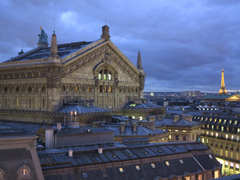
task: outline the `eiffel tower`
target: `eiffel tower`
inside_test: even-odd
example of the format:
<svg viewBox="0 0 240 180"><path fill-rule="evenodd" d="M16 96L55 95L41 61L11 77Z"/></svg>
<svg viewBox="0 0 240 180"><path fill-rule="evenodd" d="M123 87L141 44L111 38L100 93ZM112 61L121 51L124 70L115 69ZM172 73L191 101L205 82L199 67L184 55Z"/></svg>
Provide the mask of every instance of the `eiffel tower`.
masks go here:
<svg viewBox="0 0 240 180"><path fill-rule="evenodd" d="M222 68L222 75L221 82L221 86L219 92L220 96L221 95L225 94L226 96L227 92L225 87L224 76L224 71Z"/></svg>

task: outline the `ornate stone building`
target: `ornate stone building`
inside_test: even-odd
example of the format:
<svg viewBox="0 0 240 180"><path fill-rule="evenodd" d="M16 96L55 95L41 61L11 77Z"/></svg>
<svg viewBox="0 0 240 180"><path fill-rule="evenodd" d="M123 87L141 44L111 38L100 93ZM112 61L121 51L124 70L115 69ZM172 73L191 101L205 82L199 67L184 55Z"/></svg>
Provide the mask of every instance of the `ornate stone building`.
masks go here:
<svg viewBox="0 0 240 180"><path fill-rule="evenodd" d="M100 39L92 42L80 42L57 45L56 34L53 33L51 41L51 47L48 47L47 36L42 28L39 36L38 47L26 53L20 52L18 56L4 62L0 64L0 109L4 110L8 109L36 111L46 111L55 112L66 102L71 100L86 99L94 99L94 105L100 107L109 109L122 108L129 100L142 97L145 80L145 74L142 67L140 52L138 55L137 67L133 65L129 59L111 42L109 32L109 27L106 25L102 27L102 34Z"/></svg>

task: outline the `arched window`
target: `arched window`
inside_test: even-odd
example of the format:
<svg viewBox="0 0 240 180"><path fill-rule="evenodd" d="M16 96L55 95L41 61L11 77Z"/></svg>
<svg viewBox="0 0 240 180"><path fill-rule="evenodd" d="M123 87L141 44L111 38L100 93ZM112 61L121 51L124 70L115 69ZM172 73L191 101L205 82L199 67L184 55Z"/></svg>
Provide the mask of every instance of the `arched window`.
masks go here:
<svg viewBox="0 0 240 180"><path fill-rule="evenodd" d="M112 76L112 72L107 69L103 69L99 71L98 75L98 79L101 80L112 80L113 79Z"/></svg>
<svg viewBox="0 0 240 180"><path fill-rule="evenodd" d="M77 86L75 86L75 92L77 93L79 91L79 87Z"/></svg>
<svg viewBox="0 0 240 180"><path fill-rule="evenodd" d="M28 90L28 92L32 92L32 87L29 87Z"/></svg>
<svg viewBox="0 0 240 180"><path fill-rule="evenodd" d="M45 86L42 86L42 92L45 92L46 90Z"/></svg>
<svg viewBox="0 0 240 180"><path fill-rule="evenodd" d="M19 92L19 87L16 87L16 92Z"/></svg>
<svg viewBox="0 0 240 180"><path fill-rule="evenodd" d="M28 166L24 165L20 168L19 167L18 174L18 179L30 179L31 177L31 170Z"/></svg>
<svg viewBox="0 0 240 180"><path fill-rule="evenodd" d="M92 87L88 86L87 92L91 92L91 88Z"/></svg>
<svg viewBox="0 0 240 180"><path fill-rule="evenodd" d="M4 179L5 175L5 171L4 173L3 169L0 169L0 178L1 180Z"/></svg>

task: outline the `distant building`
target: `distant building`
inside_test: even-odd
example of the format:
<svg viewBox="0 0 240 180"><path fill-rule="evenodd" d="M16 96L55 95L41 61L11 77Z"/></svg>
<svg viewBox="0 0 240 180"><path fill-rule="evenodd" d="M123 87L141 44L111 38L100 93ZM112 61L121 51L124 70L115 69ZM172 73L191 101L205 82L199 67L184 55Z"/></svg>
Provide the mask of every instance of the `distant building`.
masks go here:
<svg viewBox="0 0 240 180"><path fill-rule="evenodd" d="M240 168L239 170L240 162L240 125L240 121L238 117L216 116L216 114L212 115L199 115L193 116L193 120L196 121L200 122L203 124L202 126L201 141L205 144L210 147L213 153L217 158L222 165L223 174L229 175L232 174L236 174L240 173Z"/></svg>
<svg viewBox="0 0 240 180"><path fill-rule="evenodd" d="M36 148L36 142L37 136L33 134L29 134L22 130L17 128L13 128L9 126L4 126L0 125L0 179L3 180L44 180L44 177L41 168Z"/></svg>
<svg viewBox="0 0 240 180"><path fill-rule="evenodd" d="M169 142L188 141L196 141L200 138L201 130L201 124L197 122L192 121L192 115L183 114L181 117L178 115L174 115L173 117L159 118L159 120L156 120L155 124L156 128L158 128L164 130L168 130L169 132Z"/></svg>
<svg viewBox="0 0 240 180"><path fill-rule="evenodd" d="M236 94L232 95L207 95L203 97L203 102L224 102L226 101L231 102L240 101L240 96L239 94Z"/></svg>
<svg viewBox="0 0 240 180"><path fill-rule="evenodd" d="M133 122L128 124L126 124L123 122L119 124L108 124L101 126L108 129L114 132L114 141L117 142L123 142L124 140L131 139L135 139L135 141L141 141L142 139L146 139L143 141L146 141L150 143L157 143L168 142L168 138L169 134L167 131L165 131L158 129L155 128L155 124L154 122L146 121L141 121L141 125L138 125L137 122Z"/></svg>

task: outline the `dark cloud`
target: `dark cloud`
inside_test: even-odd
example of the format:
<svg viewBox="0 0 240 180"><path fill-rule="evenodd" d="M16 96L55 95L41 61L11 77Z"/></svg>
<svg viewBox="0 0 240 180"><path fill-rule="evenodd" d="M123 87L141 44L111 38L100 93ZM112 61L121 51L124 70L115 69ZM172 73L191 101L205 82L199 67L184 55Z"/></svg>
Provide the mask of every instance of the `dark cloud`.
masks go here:
<svg viewBox="0 0 240 180"><path fill-rule="evenodd" d="M223 67L225 71L226 89L235 90L239 89L240 49L240 0L203 0L199 1L183 0L152 0L148 1L136 0L131 1L123 0L112 1L102 0L73 0L70 2L64 0L40 1L35 1L27 0L23 1L11 0L0 0L0 25L1 29L0 38L0 61L4 61L16 55L22 49L26 51L36 47L38 39L39 27L41 24L50 37L53 30L57 32L57 38L59 43L73 42L82 40L91 41L100 38L101 30L101 26L107 23L110 27L111 39L122 52L135 64L137 59L137 50L141 50L142 58L144 69L147 75L145 91L173 91L196 90L216 92L220 89L221 70Z"/></svg>

